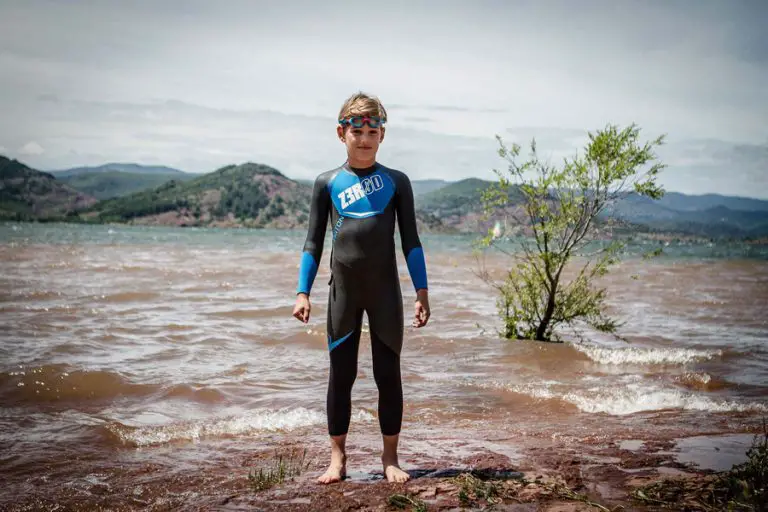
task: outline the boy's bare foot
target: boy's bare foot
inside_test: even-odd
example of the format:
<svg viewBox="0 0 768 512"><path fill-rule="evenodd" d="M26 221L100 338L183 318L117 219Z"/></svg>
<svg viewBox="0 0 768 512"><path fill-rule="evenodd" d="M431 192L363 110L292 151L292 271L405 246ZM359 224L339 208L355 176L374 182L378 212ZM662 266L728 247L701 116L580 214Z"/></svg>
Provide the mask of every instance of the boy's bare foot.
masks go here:
<svg viewBox="0 0 768 512"><path fill-rule="evenodd" d="M397 460L389 461L382 459L384 469L384 473L386 477L388 482L393 483L402 483L407 481L410 479L410 475L401 469L398 464Z"/></svg>
<svg viewBox="0 0 768 512"><path fill-rule="evenodd" d="M318 477L317 482L321 484L328 484L341 481L346 475L346 455L345 450L346 434L338 436L331 436L331 461L329 466L325 473Z"/></svg>
<svg viewBox="0 0 768 512"><path fill-rule="evenodd" d="M328 484L341 481L342 479L346 477L346 470L345 461L332 461L325 473L319 477L318 476L317 482L323 484Z"/></svg>

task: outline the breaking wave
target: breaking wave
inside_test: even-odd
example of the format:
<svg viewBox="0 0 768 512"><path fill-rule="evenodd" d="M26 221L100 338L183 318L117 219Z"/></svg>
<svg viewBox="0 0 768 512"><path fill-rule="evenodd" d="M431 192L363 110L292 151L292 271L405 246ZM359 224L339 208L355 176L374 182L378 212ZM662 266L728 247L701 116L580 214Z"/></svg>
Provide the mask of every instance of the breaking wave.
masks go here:
<svg viewBox="0 0 768 512"><path fill-rule="evenodd" d="M637 364L642 365L682 365L694 362L704 361L722 357L724 351L715 349L705 350L682 348L644 348L638 347L616 348L608 348L591 345L574 344L574 347L595 362L607 365Z"/></svg>
<svg viewBox="0 0 768 512"><path fill-rule="evenodd" d="M191 422L179 422L159 426L131 427L118 422L113 422L105 426L108 433L122 445L137 447L160 445L181 441L198 441L205 438L215 438L244 436L267 432L290 431L300 428L325 423L327 418L324 412L300 407L294 409L268 410L254 411L244 415ZM358 410L353 416L353 421L362 422L374 421L374 415L364 410Z"/></svg>

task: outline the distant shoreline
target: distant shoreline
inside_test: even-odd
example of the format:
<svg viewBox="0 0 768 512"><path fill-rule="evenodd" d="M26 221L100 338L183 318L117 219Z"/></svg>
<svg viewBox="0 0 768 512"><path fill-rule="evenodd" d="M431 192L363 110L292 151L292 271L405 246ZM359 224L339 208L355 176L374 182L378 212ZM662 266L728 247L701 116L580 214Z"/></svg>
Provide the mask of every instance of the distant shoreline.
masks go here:
<svg viewBox="0 0 768 512"><path fill-rule="evenodd" d="M306 229L306 225L289 225L285 226L265 225L246 225L239 222L226 219L200 224L174 223L132 222L97 221L69 216L64 217L53 217L21 220L5 217L0 217L0 222L7 223L32 224L57 224L151 227L180 228L206 228L248 230L274 229L279 230L299 230ZM757 246L768 245L768 237L714 237L672 232L626 231L612 238L602 238L600 239L644 240L657 241L661 244L685 242L698 244L715 243L743 243ZM440 229L431 229L427 226L419 226L420 233L431 234L477 236L484 235L479 231L462 231L454 228Z"/></svg>

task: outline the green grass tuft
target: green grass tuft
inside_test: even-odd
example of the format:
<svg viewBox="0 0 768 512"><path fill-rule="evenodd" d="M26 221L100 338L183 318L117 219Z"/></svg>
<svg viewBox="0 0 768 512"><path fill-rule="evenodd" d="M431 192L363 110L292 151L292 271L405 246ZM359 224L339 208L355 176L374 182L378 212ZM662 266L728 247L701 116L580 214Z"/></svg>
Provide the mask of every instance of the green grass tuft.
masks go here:
<svg viewBox="0 0 768 512"><path fill-rule="evenodd" d="M417 497L403 494L392 494L387 499L387 505L400 509L404 509L409 506L411 506L411 512L427 512L426 504Z"/></svg>
<svg viewBox="0 0 768 512"><path fill-rule="evenodd" d="M306 449L300 452L294 449L290 449L287 453L277 452L274 457L266 466L252 469L249 473L248 478L254 491L259 492L270 488L298 476L308 467L308 463L305 463L306 455Z"/></svg>

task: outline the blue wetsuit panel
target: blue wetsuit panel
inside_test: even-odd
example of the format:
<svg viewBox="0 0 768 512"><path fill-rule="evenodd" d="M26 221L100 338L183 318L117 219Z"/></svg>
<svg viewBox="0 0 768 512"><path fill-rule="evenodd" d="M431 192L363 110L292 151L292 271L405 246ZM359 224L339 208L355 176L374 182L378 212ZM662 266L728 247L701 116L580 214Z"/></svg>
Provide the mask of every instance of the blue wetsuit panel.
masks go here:
<svg viewBox="0 0 768 512"><path fill-rule="evenodd" d="M424 289L428 289L427 280L426 265L423 250L421 247L415 247L408 254L406 258L407 265L412 281L415 290Z"/></svg>
<svg viewBox="0 0 768 512"><path fill-rule="evenodd" d="M365 218L381 214L385 211L395 193L395 186L391 178L386 174L378 170L362 178L345 169L337 174L329 184L330 197L339 215L344 217Z"/></svg>
<svg viewBox="0 0 768 512"><path fill-rule="evenodd" d="M302 293L309 294L318 269L318 263L310 252L302 252L299 271L299 279L297 289L297 293Z"/></svg>

